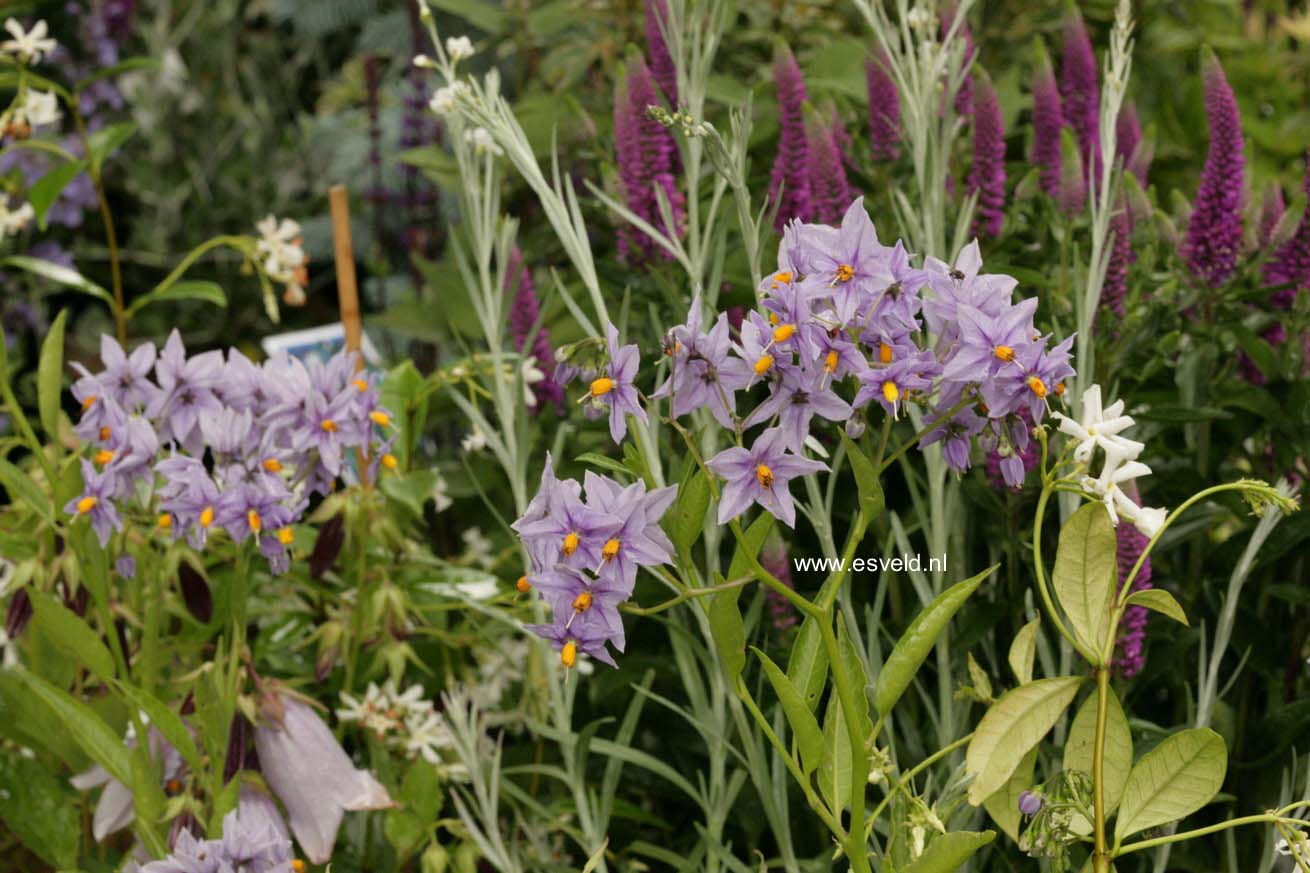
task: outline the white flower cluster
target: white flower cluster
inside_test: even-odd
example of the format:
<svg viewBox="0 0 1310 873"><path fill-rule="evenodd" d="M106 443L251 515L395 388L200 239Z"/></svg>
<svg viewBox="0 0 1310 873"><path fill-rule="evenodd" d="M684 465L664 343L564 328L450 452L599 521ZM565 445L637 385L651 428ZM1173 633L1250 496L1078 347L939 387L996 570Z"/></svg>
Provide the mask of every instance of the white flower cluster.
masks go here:
<svg viewBox="0 0 1310 873"><path fill-rule="evenodd" d="M0 43L0 55L11 58L23 64L36 64L55 50L57 43L54 39L48 37L48 24L43 20L39 20L26 32L18 20L10 16L4 23L4 28L13 38Z"/></svg>
<svg viewBox="0 0 1310 873"><path fill-rule="evenodd" d="M1134 524L1144 536L1153 537L1160 529L1166 517L1165 509L1142 507L1123 490L1123 486L1152 473L1148 466L1136 460L1145 448L1143 443L1125 437L1122 433L1135 424L1131 416L1123 414L1124 404L1121 399L1103 408L1100 385L1092 385L1083 395L1081 420L1076 420L1055 411L1052 415L1059 420L1059 431L1075 439L1074 460L1081 464L1090 465L1096 448L1100 447L1104 454L1104 463L1099 476L1082 475L1079 483L1084 490L1103 502L1116 525L1122 519Z"/></svg>
<svg viewBox="0 0 1310 873"><path fill-rule="evenodd" d="M261 237L256 241L256 252L261 262L261 267L270 278L287 286L284 299L291 306L303 305L305 301L305 289L308 279L308 258L302 246L301 226L293 220L284 218L280 221L270 214L255 225Z"/></svg>
<svg viewBox="0 0 1310 873"><path fill-rule="evenodd" d="M43 126L57 123L61 117L56 94L52 91L44 92L29 88L21 93L20 99L15 101L4 115L3 124L5 132L19 139L25 139L35 130Z"/></svg>
<svg viewBox="0 0 1310 873"><path fill-rule="evenodd" d="M440 765L444 763L440 752L454 747L449 727L442 716L425 696L422 686L415 684L400 693L394 680L389 678L381 687L371 682L362 697L357 698L345 692L339 694L344 706L336 711L340 721L358 723L360 727L373 733L379 741L411 758L422 756L429 764Z"/></svg>
<svg viewBox="0 0 1310 873"><path fill-rule="evenodd" d="M4 199L0 197L0 241L21 231L35 216L34 209L30 203L24 203L16 209L11 209Z"/></svg>

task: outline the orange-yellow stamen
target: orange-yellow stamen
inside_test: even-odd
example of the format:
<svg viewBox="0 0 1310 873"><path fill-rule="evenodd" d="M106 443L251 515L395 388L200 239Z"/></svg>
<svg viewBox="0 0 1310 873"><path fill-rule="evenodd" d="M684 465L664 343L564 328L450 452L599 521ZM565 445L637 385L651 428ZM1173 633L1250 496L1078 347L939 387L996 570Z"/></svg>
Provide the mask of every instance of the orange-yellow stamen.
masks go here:
<svg viewBox="0 0 1310 873"><path fill-rule="evenodd" d="M577 549L580 543L580 536L575 532L570 531L564 538L561 547L561 552L566 556L571 556Z"/></svg>
<svg viewBox="0 0 1310 873"><path fill-rule="evenodd" d="M1045 398L1048 390L1044 382L1038 376L1030 376L1026 382L1031 392L1039 398Z"/></svg>
<svg viewBox="0 0 1310 873"><path fill-rule="evenodd" d="M89 395L82 401L82 409L84 412L88 410L93 406L97 399L97 395Z"/></svg>
<svg viewBox="0 0 1310 873"><path fill-rule="evenodd" d="M283 468L281 462L276 458L267 458L262 463L262 467L267 471L271 473L279 473Z"/></svg>
<svg viewBox="0 0 1310 873"><path fill-rule="evenodd" d="M294 533L292 529L288 527L283 527L278 530L276 534L278 541L284 545L290 545L294 539Z"/></svg>
<svg viewBox="0 0 1310 873"><path fill-rule="evenodd" d="M257 534L262 530L262 520L256 510L252 509L247 512L247 522L252 531Z"/></svg>
<svg viewBox="0 0 1310 873"><path fill-rule="evenodd" d="M107 464L114 458L114 452L106 449L101 449L94 455L93 459L96 464L102 466Z"/></svg>
<svg viewBox="0 0 1310 873"><path fill-rule="evenodd" d="M879 348L879 361L883 364L888 364L892 362L893 358L893 349L887 342L881 342Z"/></svg>
<svg viewBox="0 0 1310 873"><path fill-rule="evenodd" d="M773 285L775 288L779 284L785 284L790 283L793 279L793 274L788 271L782 271L775 274Z"/></svg>
<svg viewBox="0 0 1310 873"><path fill-rule="evenodd" d="M756 375L762 375L768 371L772 366L774 362L774 358L768 354L764 354L759 357L753 366L754 371Z"/></svg>
<svg viewBox="0 0 1310 873"><path fill-rule="evenodd" d="M525 594L532 590L532 586L526 575L519 577L515 586L518 592Z"/></svg>
<svg viewBox="0 0 1310 873"><path fill-rule="evenodd" d="M773 312L769 312L768 316L768 320L771 325L776 325L780 322L780 318L777 314Z"/></svg>
<svg viewBox="0 0 1310 873"><path fill-rule="evenodd" d="M381 457L380 462L385 469L392 470L398 469L398 460L393 454L387 453Z"/></svg>
<svg viewBox="0 0 1310 873"><path fill-rule="evenodd" d="M85 514L91 511L98 503L98 497L87 495L79 499L76 505L77 512L80 514Z"/></svg>
<svg viewBox="0 0 1310 873"><path fill-rule="evenodd" d="M617 555L620 549L621 544L618 539L610 539L603 545L601 554L604 561L608 561L614 559Z"/></svg>
<svg viewBox="0 0 1310 873"><path fill-rule="evenodd" d="M293 873L305 873L306 865L304 861L299 859L293 859L291 862Z"/></svg>
<svg viewBox="0 0 1310 873"><path fill-rule="evenodd" d="M1055 392L1057 396L1061 396L1065 393L1066 389L1066 384L1062 381L1056 384L1055 388Z"/></svg>
<svg viewBox="0 0 1310 873"><path fill-rule="evenodd" d="M848 264L839 264L835 273L835 279L840 282L848 282L852 280L854 276L854 271L852 266Z"/></svg>
<svg viewBox="0 0 1310 873"><path fill-rule="evenodd" d="M572 604L572 607L576 614L585 612L591 607L593 599L591 593L584 591L577 595Z"/></svg>
<svg viewBox="0 0 1310 873"><path fill-rule="evenodd" d="M1000 360L1007 363L1012 362L1015 358L1015 353L1012 347L1005 345L999 345L994 348L993 352L995 357Z"/></svg>
<svg viewBox="0 0 1310 873"><path fill-rule="evenodd" d="M560 658L562 664L567 668L571 668L575 665L577 656L577 645L575 641L570 640L562 647Z"/></svg>
<svg viewBox="0 0 1310 873"><path fill-rule="evenodd" d="M778 343L786 342L796 333L796 326L791 324L782 324L775 328L773 335L773 342Z"/></svg>
<svg viewBox="0 0 1310 873"><path fill-rule="evenodd" d="M900 390L896 383L889 380L882 383L882 392L885 399L888 403L894 404L900 399Z"/></svg>
<svg viewBox="0 0 1310 873"><path fill-rule="evenodd" d="M755 471L757 480L762 487L767 488L771 488L774 481L774 474L770 467L764 464L759 464Z"/></svg>
<svg viewBox="0 0 1310 873"><path fill-rule="evenodd" d="M200 513L199 522L202 528L207 528L214 522L215 512L213 507L208 506Z"/></svg>
<svg viewBox="0 0 1310 873"><path fill-rule="evenodd" d="M835 349L828 351L825 357L824 368L825 372L832 374L837 367L839 362L839 354Z"/></svg>
<svg viewBox="0 0 1310 873"><path fill-rule="evenodd" d="M157 526L164 530L171 529L173 522L171 514L167 513L162 513L157 520Z"/></svg>
<svg viewBox="0 0 1310 873"><path fill-rule="evenodd" d="M180 780L174 778L166 781L165 790L168 795L171 796L178 794L182 788L182 784Z"/></svg>
<svg viewBox="0 0 1310 873"><path fill-rule="evenodd" d="M109 439L111 435L111 429L107 426L103 426L99 431L99 438L101 441L105 441Z"/></svg>
<svg viewBox="0 0 1310 873"><path fill-rule="evenodd" d="M355 379L352 384L361 392L364 392L368 390L369 386L365 380L361 379Z"/></svg>
<svg viewBox="0 0 1310 873"><path fill-rule="evenodd" d="M591 382L589 392L592 397L600 397L612 391L614 387L614 381L607 377L600 377Z"/></svg>
<svg viewBox="0 0 1310 873"><path fill-rule="evenodd" d="M338 426L333 419L325 419L320 422L320 427L324 432L333 433L337 432Z"/></svg>
<svg viewBox="0 0 1310 873"><path fill-rule="evenodd" d="M369 417L373 422L382 427L388 427L391 423L390 417L384 412L376 410L369 413Z"/></svg>

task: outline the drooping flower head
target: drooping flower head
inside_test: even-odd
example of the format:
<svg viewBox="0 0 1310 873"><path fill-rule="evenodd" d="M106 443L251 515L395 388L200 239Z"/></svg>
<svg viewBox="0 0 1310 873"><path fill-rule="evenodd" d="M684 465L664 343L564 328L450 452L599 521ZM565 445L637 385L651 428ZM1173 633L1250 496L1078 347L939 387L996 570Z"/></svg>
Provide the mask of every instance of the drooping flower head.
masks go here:
<svg viewBox="0 0 1310 873"><path fill-rule="evenodd" d="M1240 114L1236 99L1217 58L1207 48L1202 57L1202 71L1210 136L1209 148L1181 252L1185 264L1196 279L1211 287L1222 285L1233 275L1241 249L1243 232L1242 221L1245 163Z"/></svg>
<svg viewBox="0 0 1310 873"><path fill-rule="evenodd" d="M888 67L889 62L884 51L879 56L866 61L866 82L869 106L870 151L875 161L888 161L897 159L900 152L900 112L899 91Z"/></svg>
<svg viewBox="0 0 1310 873"><path fill-rule="evenodd" d="M810 186L810 158L805 126L804 107L808 97L806 87L797 62L789 47L780 43L775 48L773 70L777 98L780 127L778 149L771 171L769 194L769 202L778 204L775 220L775 228L781 231L787 222L796 219L807 221L813 218L812 192Z"/></svg>
<svg viewBox="0 0 1310 873"><path fill-rule="evenodd" d="M1061 133L1064 123L1060 92L1049 57L1043 44L1038 40L1035 51L1036 59L1032 83L1033 108L1032 113L1033 141L1031 159L1039 168L1039 179L1042 190L1051 197L1059 196L1062 174L1061 145Z"/></svg>
<svg viewBox="0 0 1310 873"><path fill-rule="evenodd" d="M971 110L973 119L973 160L968 180L968 192L977 194L977 203L973 231L976 236L996 237L1000 234L1004 220L1005 204L1005 139L1004 122L998 98L989 76L979 69L976 79Z"/></svg>

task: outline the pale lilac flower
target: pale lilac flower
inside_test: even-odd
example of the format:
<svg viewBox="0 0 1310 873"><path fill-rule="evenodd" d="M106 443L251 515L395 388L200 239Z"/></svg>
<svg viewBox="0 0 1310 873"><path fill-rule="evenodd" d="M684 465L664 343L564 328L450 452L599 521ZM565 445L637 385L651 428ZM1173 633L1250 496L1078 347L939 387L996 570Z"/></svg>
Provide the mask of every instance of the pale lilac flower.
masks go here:
<svg viewBox="0 0 1310 873"><path fill-rule="evenodd" d="M860 197L853 201L844 214L839 229L816 224L799 227L797 242L804 250L800 258L795 251L792 256L805 276L804 285L811 294L831 296L833 309L840 324L850 323L865 302L871 305L887 289L886 268L892 249L879 243L876 230L864 207L864 199Z"/></svg>
<svg viewBox="0 0 1310 873"><path fill-rule="evenodd" d="M737 447L724 450L708 462L709 469L725 480L717 516L720 524L724 524L742 514L754 502L790 527L795 524L795 507L788 485L792 478L828 469L820 462L801 457L786 451L785 438L780 429L773 428L763 432L749 450Z"/></svg>
<svg viewBox="0 0 1310 873"><path fill-rule="evenodd" d="M103 785L103 789L97 802L92 821L92 834L96 842L102 842L109 836L129 826L135 818L134 800L130 789L110 775L103 767L97 765L71 778L70 783L73 787L83 791ZM167 792L174 793L179 780L187 770L181 754L152 726L148 732L148 747L152 758L158 761L162 784ZM126 742L127 748L134 749L138 740L130 735Z"/></svg>
<svg viewBox="0 0 1310 873"><path fill-rule="evenodd" d="M1021 793L1018 802L1018 808L1020 813L1025 816L1030 817L1037 814L1041 809L1043 805L1043 801L1042 796L1032 791L1026 790Z"/></svg>
<svg viewBox="0 0 1310 873"><path fill-rule="evenodd" d="M563 617L557 615L552 623L547 625L525 625L526 629L548 641L554 650L560 652L561 663L569 669L575 665L578 654L585 654L617 669L617 665L605 646L611 639L611 629L602 622L584 616L580 619L569 622L567 616Z"/></svg>
<svg viewBox="0 0 1310 873"><path fill-rule="evenodd" d="M886 365L871 366L856 375L861 385L854 399L853 406L860 409L875 400L890 416L897 417L910 392L926 392L931 388L933 378L940 373L940 366L932 354L926 351L922 351L898 358Z"/></svg>
<svg viewBox="0 0 1310 873"><path fill-rule="evenodd" d="M148 378L157 358L154 343L144 343L133 350L129 357L116 340L108 334L101 334L100 355L104 370L96 376L104 389L112 393L115 400L125 409L148 406L160 391Z"/></svg>
<svg viewBox="0 0 1310 873"><path fill-rule="evenodd" d="M657 398L670 397L673 417L679 418L698 408L708 408L722 427L731 428L736 414L735 389L750 383L750 371L745 363L729 354L731 347L727 317L721 312L708 332L701 332L700 299L698 295L693 301L686 323L671 330L665 341L665 352L670 362L669 376L651 396Z"/></svg>
<svg viewBox="0 0 1310 873"><path fill-rule="evenodd" d="M621 581L621 588L631 593L639 567L652 567L670 563L673 559L673 544L658 523L676 498L677 486L668 486L648 492L644 481L639 480L625 487L613 480L588 471L584 478L584 488L589 506L621 521L621 526L610 535L601 548L601 563L590 568L601 580L614 579Z"/></svg>
<svg viewBox="0 0 1310 873"><path fill-rule="evenodd" d="M924 267L932 293L923 303L924 320L932 334L948 345L958 337L958 312L961 305L972 306L990 317L999 315L1009 308L1018 280L1005 274L985 274L981 272L982 260L978 241L974 240L962 249L952 265L931 256L926 257Z"/></svg>
<svg viewBox="0 0 1310 873"><path fill-rule="evenodd" d="M107 546L109 540L114 532L122 530L122 521L113 501L117 491L117 479L111 474L97 472L92 462L84 458L80 460L83 482L81 494L67 503L64 508L64 512L74 517L86 516L94 530L102 548Z"/></svg>
<svg viewBox="0 0 1310 873"><path fill-rule="evenodd" d="M828 388L828 375L821 369L816 368L808 370L788 369L774 382L772 394L752 412L745 422L746 428L778 417L778 428L782 434L782 446L799 454L809 433L811 419L816 415L833 422L846 421L852 414L852 407Z"/></svg>
<svg viewBox="0 0 1310 873"><path fill-rule="evenodd" d="M951 381L983 383L994 378L1004 370L1016 368L1018 351L1034 344L1033 316L1038 304L1038 298L1028 298L994 316L985 313L970 305L960 305L957 310L959 339L954 353L945 364L942 375L944 379Z"/></svg>
<svg viewBox="0 0 1310 873"><path fill-rule="evenodd" d="M538 492L548 510L538 518L534 507L529 505L528 512L511 526L528 545L529 551L549 556L547 567L559 563L581 570L597 568L601 564L605 545L622 527L622 520L608 513L584 504L574 483L554 483L544 496Z"/></svg>
<svg viewBox="0 0 1310 873"><path fill-rule="evenodd" d="M275 690L264 695L260 703L261 722L256 725L254 739L262 773L266 781L286 809L292 833L311 863L322 864L330 860L339 826L345 811L382 809L395 806L385 788L368 772L356 768L328 727L312 708L298 699Z"/></svg>
<svg viewBox="0 0 1310 873"><path fill-rule="evenodd" d="M156 379L161 390L147 409L148 416L158 421L161 440L175 442L193 452L199 444L198 422L202 412L219 412L223 408L215 390L223 383L225 368L222 353L218 351L205 352L188 358L180 334L174 328L155 365Z"/></svg>
<svg viewBox="0 0 1310 873"><path fill-rule="evenodd" d="M631 596L632 588L619 578L598 578L593 580L576 570L559 564L555 568L529 576L529 581L551 608L555 623L562 624L565 632L583 632L585 624L592 634L602 635L619 653L625 650L625 632L618 606Z"/></svg>
<svg viewBox="0 0 1310 873"><path fill-rule="evenodd" d="M607 328L607 341L608 359L604 375L592 381L589 387L590 403L608 408L610 434L616 444L621 443L627 432L626 416L631 414L644 424L648 421L646 413L642 407L634 383L640 364L639 350L635 343L620 347L617 328L611 323Z"/></svg>

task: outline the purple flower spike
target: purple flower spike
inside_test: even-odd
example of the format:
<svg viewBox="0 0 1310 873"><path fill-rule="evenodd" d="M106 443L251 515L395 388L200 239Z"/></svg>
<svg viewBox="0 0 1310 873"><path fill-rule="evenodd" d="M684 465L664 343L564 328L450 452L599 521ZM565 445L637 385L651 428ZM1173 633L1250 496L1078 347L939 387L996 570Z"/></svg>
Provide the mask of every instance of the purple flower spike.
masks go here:
<svg viewBox="0 0 1310 873"><path fill-rule="evenodd" d="M1037 61L1032 84L1033 103L1032 114L1033 136L1032 160L1039 168L1041 189L1050 196L1058 197L1060 191L1062 174L1061 145L1061 132L1064 126L1064 120L1059 89L1049 58L1043 46L1038 42L1037 51Z"/></svg>
<svg viewBox="0 0 1310 873"><path fill-rule="evenodd" d="M809 158L809 175L813 221L825 224L839 223L854 197L846 176L842 151L838 140L846 134L834 109L831 122L807 104L805 108L805 128Z"/></svg>
<svg viewBox="0 0 1310 873"><path fill-rule="evenodd" d="M1275 292L1273 301L1276 307L1283 310L1290 309L1298 291L1310 288L1310 215L1304 215L1293 236L1281 245L1264 267L1263 278L1268 286L1290 286ZM1310 194L1310 155L1307 155L1303 189ZM1281 191L1277 199L1281 200Z"/></svg>
<svg viewBox="0 0 1310 873"><path fill-rule="evenodd" d="M1261 204L1258 233L1258 239L1261 245L1267 246L1271 243L1274 231L1286 210L1286 204L1281 186L1276 181L1272 181L1267 188ZM1268 263L1265 268L1266 274L1270 268Z"/></svg>
<svg viewBox="0 0 1310 873"><path fill-rule="evenodd" d="M664 32L672 26L666 0L645 0L645 35L651 72L665 97L669 108L675 110L678 106L679 96L677 83L676 70Z"/></svg>
<svg viewBox="0 0 1310 873"><path fill-rule="evenodd" d="M780 130L777 156L772 167L769 192L769 203L779 203L775 219L775 228L781 231L786 223L793 219L808 221L813 218L809 150L805 127L804 108L807 98L806 87L794 55L784 43L776 48L773 68L778 104Z"/></svg>
<svg viewBox="0 0 1310 873"><path fill-rule="evenodd" d="M827 469L825 464L789 453L785 448L785 438L781 429L773 428L761 433L750 450L735 447L722 451L708 462L709 469L725 480L718 511L718 521L722 525L741 515L751 504L756 503L790 527L795 525L795 507L788 485L792 478Z"/></svg>
<svg viewBox="0 0 1310 873"><path fill-rule="evenodd" d="M1076 134L1085 173L1094 179L1099 177L1101 168L1099 125L1100 102L1097 61L1083 18L1076 7L1071 7L1064 25L1061 70L1061 91L1064 118Z"/></svg>
<svg viewBox="0 0 1310 873"><path fill-rule="evenodd" d="M513 290L514 294L509 316L511 336L516 350L525 354L531 353L536 359L538 368L544 374L541 380L532 385L531 390L537 402L533 406L534 411L540 411L548 404L552 404L559 410L563 409L564 392L552 375L555 368L555 361L546 329L543 325L532 338L529 333L539 317L539 303L531 273L516 245L512 253L506 273L506 290Z"/></svg>
<svg viewBox="0 0 1310 873"><path fill-rule="evenodd" d="M866 81L868 94L870 143L872 156L876 161L891 161L900 156L900 113L899 92L895 82L888 69L888 61L885 52L881 52L879 58L866 61Z"/></svg>
<svg viewBox="0 0 1310 873"><path fill-rule="evenodd" d="M1120 624L1116 647L1116 664L1124 678L1131 678L1141 671L1145 662L1144 646L1148 613L1145 607L1129 606L1126 610ZM1119 586L1123 585L1136 562L1150 540L1132 524L1121 524L1116 527ZM1147 556L1133 582L1132 592L1151 588L1151 562ZM1135 486L1129 486L1131 500L1139 502Z"/></svg>
<svg viewBox="0 0 1310 873"><path fill-rule="evenodd" d="M974 219L973 231L976 236L999 237L1004 220L1006 175L1005 158L1004 122L996 92L988 76L980 71L976 82L972 109L973 117L973 161L968 182L968 191L978 193L977 210Z"/></svg>
<svg viewBox="0 0 1310 873"><path fill-rule="evenodd" d="M1131 212L1126 202L1121 200L1119 206L1111 220L1110 225L1113 241L1101 295L1101 303L1119 318L1123 318L1125 313L1124 302L1126 297L1128 270L1134 258L1131 239L1133 227Z"/></svg>
<svg viewBox="0 0 1310 873"><path fill-rule="evenodd" d="M676 184L674 171L677 161L677 146L670 132L659 123L647 117L647 107L660 104L655 82L644 60L639 55L628 58L625 73L618 78L614 112L614 125L617 162L626 204L632 212L652 225L670 234L679 234L685 201ZM619 253L625 263L640 263L659 252L667 257L667 253L642 231L626 223L619 230ZM665 227L656 193L657 185L669 202L676 227Z"/></svg>
<svg viewBox="0 0 1310 873"><path fill-rule="evenodd" d="M1143 140L1142 129L1136 106L1130 102L1123 105L1116 124L1117 154L1124 159L1124 168L1133 173L1139 182L1145 185L1151 158L1151 150L1148 143Z"/></svg>
<svg viewBox="0 0 1310 873"><path fill-rule="evenodd" d="M1189 270L1196 279L1212 287L1224 284L1233 274L1242 244L1242 218L1245 162L1240 113L1232 90L1216 57L1207 49L1202 60L1206 108L1209 121L1210 144L1182 249L1182 256Z"/></svg>

